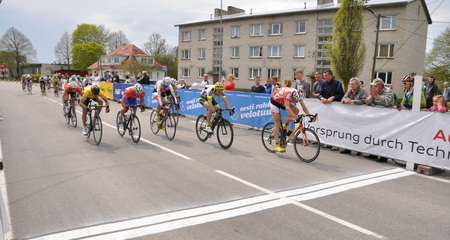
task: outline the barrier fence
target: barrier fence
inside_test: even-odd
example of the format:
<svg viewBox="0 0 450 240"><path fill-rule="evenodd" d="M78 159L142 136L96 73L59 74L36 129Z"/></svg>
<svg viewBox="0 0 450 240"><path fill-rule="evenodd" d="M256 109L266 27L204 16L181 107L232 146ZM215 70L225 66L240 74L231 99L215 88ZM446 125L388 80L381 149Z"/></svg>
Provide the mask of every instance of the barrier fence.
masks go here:
<svg viewBox="0 0 450 240"><path fill-rule="evenodd" d="M398 111L392 108L383 108L364 105L349 105L340 103L324 104L315 99L306 99L305 102L311 113L319 113L319 121L306 124L315 130L322 143L329 145L361 152L430 166L443 169L450 170L450 114L437 112L417 111L406 110ZM224 113L224 117L235 123L262 128L264 124L272 120L269 105L269 95L263 94L225 91L229 104L236 109L236 114L231 117ZM179 89L179 94L181 98L180 113L190 115L197 116L206 112L198 101L200 90L188 89ZM123 84L101 83L101 88L105 90L107 95L111 92L113 100L120 100L125 89L133 85ZM157 101L152 98L153 86L143 86L146 93L144 104L149 107L156 107ZM216 99L223 108L225 106L221 100Z"/></svg>

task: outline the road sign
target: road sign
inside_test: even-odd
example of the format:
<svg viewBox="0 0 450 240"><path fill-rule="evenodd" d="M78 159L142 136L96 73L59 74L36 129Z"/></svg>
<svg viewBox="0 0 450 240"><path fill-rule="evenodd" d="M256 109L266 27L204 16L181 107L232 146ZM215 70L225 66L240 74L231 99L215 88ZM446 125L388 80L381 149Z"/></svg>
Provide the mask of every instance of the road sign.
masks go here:
<svg viewBox="0 0 450 240"><path fill-rule="evenodd" d="M162 65L162 70L163 72L167 72L167 65Z"/></svg>

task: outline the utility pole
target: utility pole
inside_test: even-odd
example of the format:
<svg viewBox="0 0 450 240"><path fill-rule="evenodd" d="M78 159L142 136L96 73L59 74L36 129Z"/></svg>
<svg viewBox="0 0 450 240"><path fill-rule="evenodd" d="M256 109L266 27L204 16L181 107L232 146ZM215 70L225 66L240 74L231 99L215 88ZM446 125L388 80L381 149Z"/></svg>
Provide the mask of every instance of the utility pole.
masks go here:
<svg viewBox="0 0 450 240"><path fill-rule="evenodd" d="M376 16L376 32L375 47L373 61L372 71L372 75L371 78L375 78L375 73L376 61L378 49L378 41L379 35L380 21L381 15L379 14L377 15ZM369 10L374 14L373 11Z"/></svg>
<svg viewBox="0 0 450 240"><path fill-rule="evenodd" d="M218 82L221 82L222 80L222 64L223 58L222 60L223 50L223 28L222 17L223 13L222 6L223 8L222 3L223 1L221 0L220 15L220 40L221 44L220 47L220 58L219 73L219 77Z"/></svg>

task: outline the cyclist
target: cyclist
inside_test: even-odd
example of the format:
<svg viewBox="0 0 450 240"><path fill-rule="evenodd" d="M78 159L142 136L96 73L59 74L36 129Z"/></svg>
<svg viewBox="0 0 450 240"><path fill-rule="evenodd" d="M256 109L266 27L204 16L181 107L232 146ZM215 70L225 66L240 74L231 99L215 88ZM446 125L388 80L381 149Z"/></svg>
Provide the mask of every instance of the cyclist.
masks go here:
<svg viewBox="0 0 450 240"><path fill-rule="evenodd" d="M80 95L84 94L83 93L79 85L75 81L71 81L65 88L62 98L63 105L69 98L69 94L72 100L77 98L77 93ZM72 101L72 105L75 110L75 101Z"/></svg>
<svg viewBox="0 0 450 240"><path fill-rule="evenodd" d="M306 114L310 114L308 109L304 102L305 94L304 90L300 91L292 87L292 81L289 79L285 79L283 82L283 87L275 90L270 99L270 107L273 118L274 116L274 121L275 125L274 130L275 144L276 142L275 152L283 152L287 150L279 145L279 131L281 123L281 119L280 110L282 109L288 112L290 118L296 119L299 113L299 109L295 105L296 101L301 105L302 109ZM283 130L287 130L287 127L293 119L288 119L284 125L283 123ZM312 119L313 121L316 119Z"/></svg>
<svg viewBox="0 0 450 240"><path fill-rule="evenodd" d="M161 124L161 108L163 105L168 103L167 95L166 92L169 91L172 96L176 96L171 83L171 78L169 77L165 77L161 80L158 80L155 85L153 92L153 98L157 100L158 100L157 111L158 115L155 119L158 125ZM179 104L176 98L175 99L175 104Z"/></svg>
<svg viewBox="0 0 450 240"><path fill-rule="evenodd" d="M60 83L59 85L60 82L58 77L54 76L52 81L55 94L58 90L59 92L59 87Z"/></svg>
<svg viewBox="0 0 450 240"><path fill-rule="evenodd" d="M223 101L228 109L230 109L230 105L223 91L224 91L224 87L222 83L218 82L213 85L208 85L204 87L200 94L200 98L199 101L208 111L206 115L206 121L207 121L205 130L209 133L212 133L211 126L211 121L212 113L216 111L215 110L220 108L218 103L215 101L214 97L221 96ZM234 112L230 112L230 115L234 115Z"/></svg>
<svg viewBox="0 0 450 240"><path fill-rule="evenodd" d="M84 92L81 98L80 105L81 106L83 110L82 114L83 132L84 135L87 135L88 129L86 125L87 115L88 108L87 107L91 100L98 102L99 105L103 105L104 100L107 106L106 111L108 114L109 110L109 102L107 98L106 98L104 94L97 85L92 85L94 86L89 86L84 89ZM99 107L96 114L100 114L103 107Z"/></svg>
<svg viewBox="0 0 450 240"><path fill-rule="evenodd" d="M122 105L123 109L123 113L127 113L127 106L131 104L133 105L137 105L137 99L139 96L140 100L141 108L141 112L145 112L145 108L143 104L144 102L145 92L141 84L137 83L134 86L126 88L123 96L121 100L120 101ZM134 107L134 113L136 113L136 107Z"/></svg>
<svg viewBox="0 0 450 240"><path fill-rule="evenodd" d="M28 73L26 76L26 85L27 87L32 85L32 79L30 75Z"/></svg>
<svg viewBox="0 0 450 240"><path fill-rule="evenodd" d="M39 81L41 92L42 92L46 91L45 87L46 83L45 80L46 82L46 78L45 76L41 76L39 79Z"/></svg>
<svg viewBox="0 0 450 240"><path fill-rule="evenodd" d="M168 91L167 89L166 94L166 96L170 97L172 100L172 102L175 102L175 98L178 103L180 102L180 98L178 94L177 80L173 78L171 78L171 83L174 93L176 94L174 95L173 96L169 89ZM179 104L177 104L177 109L179 109Z"/></svg>

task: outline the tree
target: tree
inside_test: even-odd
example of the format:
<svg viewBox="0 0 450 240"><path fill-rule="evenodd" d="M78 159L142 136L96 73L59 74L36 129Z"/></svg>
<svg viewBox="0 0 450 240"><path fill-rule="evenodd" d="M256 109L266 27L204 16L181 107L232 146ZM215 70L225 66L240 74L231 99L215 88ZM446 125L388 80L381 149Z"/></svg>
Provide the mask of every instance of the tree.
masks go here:
<svg viewBox="0 0 450 240"><path fill-rule="evenodd" d="M336 76L344 82L344 86L346 91L350 78L358 76L364 67L365 55L366 49L363 36L363 18L362 13L364 9L364 0L343 0L340 8L332 20L334 24L333 32L333 36L325 45L326 51L330 55L329 59L335 76Z"/></svg>
<svg viewBox="0 0 450 240"><path fill-rule="evenodd" d="M165 39L160 34L153 32L149 37L147 42L143 44L142 49L145 52L150 55L155 56L163 54L167 54L168 46Z"/></svg>
<svg viewBox="0 0 450 240"><path fill-rule="evenodd" d="M123 65L125 69L133 75L135 76L137 75L143 71L147 71L149 67L150 66L146 65L140 63L134 58L129 58L129 59L125 61Z"/></svg>
<svg viewBox="0 0 450 240"><path fill-rule="evenodd" d="M99 44L100 43L92 42L88 42L90 43L77 44L73 46L72 51L73 60L72 64L75 69L78 70L83 71L87 70L88 67L99 60L99 55L103 55L106 54L104 48L104 46Z"/></svg>
<svg viewBox="0 0 450 240"><path fill-rule="evenodd" d="M106 35L104 33L108 31L101 25L99 27L94 25L88 24L82 24L77 26L72 35L72 60L73 66L76 70L85 71L92 64L98 61L99 55L103 55L106 54L105 47Z"/></svg>
<svg viewBox="0 0 450 240"><path fill-rule="evenodd" d="M427 54L426 61L426 67L425 76L434 76L438 85L442 87L442 82L446 81L446 80L450 79L450 27L447 27L442 34L435 38L433 42L433 47L431 51Z"/></svg>
<svg viewBox="0 0 450 240"><path fill-rule="evenodd" d="M167 76L174 77L172 78L177 78L178 72L178 61L177 52L178 48L177 47L173 47L167 54L161 54L156 56L155 59L157 62L163 65L167 65Z"/></svg>
<svg viewBox="0 0 450 240"><path fill-rule="evenodd" d="M120 32L113 32L108 36L107 45L109 52L111 52L118 48L119 47L124 44L129 44L130 42L122 31L118 31Z"/></svg>
<svg viewBox="0 0 450 240"><path fill-rule="evenodd" d="M2 37L0 40L0 50L4 51L2 60L6 62L10 62L9 68L13 77L15 72L17 75L21 75L21 69L20 67L27 64L35 61L36 57L36 51L33 46L30 40L23 34L14 27L10 27ZM11 71L11 67L15 67L17 71Z"/></svg>
<svg viewBox="0 0 450 240"><path fill-rule="evenodd" d="M72 56L72 50L71 37L68 32L65 32L61 37L60 41L57 44L54 51L56 59L58 59L60 62L67 63L68 69L70 69L71 60Z"/></svg>

